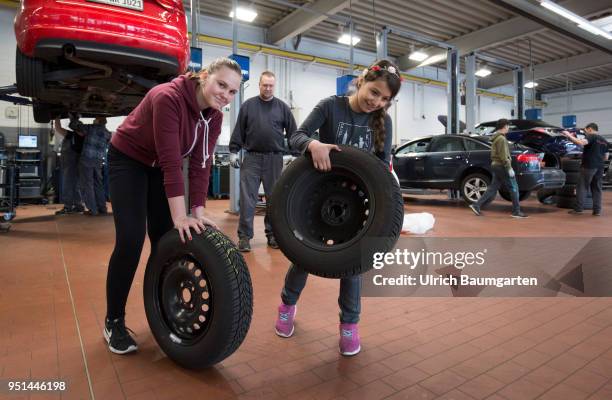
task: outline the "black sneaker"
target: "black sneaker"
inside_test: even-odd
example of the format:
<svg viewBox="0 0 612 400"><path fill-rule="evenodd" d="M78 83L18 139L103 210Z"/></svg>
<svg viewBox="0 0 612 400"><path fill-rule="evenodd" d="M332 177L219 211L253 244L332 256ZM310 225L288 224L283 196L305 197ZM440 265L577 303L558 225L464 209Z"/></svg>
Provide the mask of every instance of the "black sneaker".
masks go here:
<svg viewBox="0 0 612 400"><path fill-rule="evenodd" d="M267 245L272 248L275 249L279 249L278 243L276 241L275 237L271 235L267 237Z"/></svg>
<svg viewBox="0 0 612 400"><path fill-rule="evenodd" d="M567 212L569 213L567 214L578 215L583 213L583 211L581 210L571 210Z"/></svg>
<svg viewBox="0 0 612 400"><path fill-rule="evenodd" d="M475 215L480 216L482 215L480 210L476 205L472 204L468 207L473 211Z"/></svg>
<svg viewBox="0 0 612 400"><path fill-rule="evenodd" d="M55 215L62 215L71 214L72 212L71 208L67 208L65 207L55 212Z"/></svg>
<svg viewBox="0 0 612 400"><path fill-rule="evenodd" d="M600 211L595 211L591 214L594 216L600 216L602 215Z"/></svg>
<svg viewBox="0 0 612 400"><path fill-rule="evenodd" d="M249 239L245 238L240 238L238 244L238 250L241 252L250 252L251 250Z"/></svg>
<svg viewBox="0 0 612 400"><path fill-rule="evenodd" d="M125 322L124 319L116 319L112 321L106 319L103 334L108 344L110 351L116 354L125 354L136 351L138 348L136 343L130 334L131 330L125 326Z"/></svg>
<svg viewBox="0 0 612 400"><path fill-rule="evenodd" d="M524 219L529 217L527 215L521 212L517 212L519 213L514 213L512 214L512 218Z"/></svg>

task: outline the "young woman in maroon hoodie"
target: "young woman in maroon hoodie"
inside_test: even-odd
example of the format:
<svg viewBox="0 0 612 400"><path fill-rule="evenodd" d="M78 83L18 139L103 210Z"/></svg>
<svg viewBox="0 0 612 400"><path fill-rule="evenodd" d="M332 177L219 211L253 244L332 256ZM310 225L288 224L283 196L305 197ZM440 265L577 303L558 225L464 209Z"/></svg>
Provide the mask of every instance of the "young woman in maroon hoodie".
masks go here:
<svg viewBox="0 0 612 400"><path fill-rule="evenodd" d="M160 239L170 229L178 229L182 241L192 240L190 228L199 233L208 225L216 227L215 223L204 215L204 206L214 148L221 130L222 118L221 108L229 103L237 92L242 78L240 66L233 60L220 58L198 73L188 73L151 89L140 103L129 115L113 135L108 153L110 193L116 232L116 244L110 259L106 285L107 307L104 336L112 353L123 354L137 350L137 345L125 326L125 307L130 289L139 261L146 232L150 238L152 252ZM191 216L186 211L182 165L184 157L189 157L189 192Z"/></svg>

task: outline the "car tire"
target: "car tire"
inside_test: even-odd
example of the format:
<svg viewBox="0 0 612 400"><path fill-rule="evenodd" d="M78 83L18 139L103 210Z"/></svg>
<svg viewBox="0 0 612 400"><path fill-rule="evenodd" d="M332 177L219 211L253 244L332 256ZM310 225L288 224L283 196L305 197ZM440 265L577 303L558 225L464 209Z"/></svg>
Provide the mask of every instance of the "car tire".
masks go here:
<svg viewBox="0 0 612 400"><path fill-rule="evenodd" d="M573 159L575 158L562 158L561 161L561 169L565 172L579 172L581 167L581 158Z"/></svg>
<svg viewBox="0 0 612 400"><path fill-rule="evenodd" d="M52 111L52 107L46 104L38 103L34 103L32 107L33 115L35 122L40 123L49 123L53 118Z"/></svg>
<svg viewBox="0 0 612 400"><path fill-rule="evenodd" d="M154 254L149 258L144 279L144 300L146 316L152 333L160 347L168 357L181 366L192 369L206 368L221 361L233 353L240 345L246 336L251 322L253 306L251 278L246 263L234 244L222 233L208 226L200 235L193 232L193 240L182 243L177 230L173 229L161 238Z"/></svg>
<svg viewBox="0 0 612 400"><path fill-rule="evenodd" d="M483 173L471 173L463 178L461 182L460 189L461 195L464 201L469 205L475 203L486 191L491 182L491 178ZM495 199L493 198L488 201L485 205L493 201ZM479 189L475 190L477 186Z"/></svg>
<svg viewBox="0 0 612 400"><path fill-rule="evenodd" d="M541 189L537 191L537 197L539 202L546 205L550 205L554 204L555 199L554 198L555 193L555 189Z"/></svg>
<svg viewBox="0 0 612 400"><path fill-rule="evenodd" d="M571 197L575 197L576 193L576 185L574 184L567 184L561 188L556 190L555 193L560 196Z"/></svg>
<svg viewBox="0 0 612 400"><path fill-rule="evenodd" d="M575 185L578 183L580 175L580 172L565 172L566 176L565 184Z"/></svg>
<svg viewBox="0 0 612 400"><path fill-rule="evenodd" d="M16 81L18 93L23 96L34 98L39 97L44 88L43 73L43 64L42 60L25 56L17 47L16 52Z"/></svg>
<svg viewBox="0 0 612 400"><path fill-rule="evenodd" d="M574 209L575 204L576 200L576 196L556 196L556 201L557 207L562 208ZM583 207L586 210L591 210L593 206L592 199L587 197L584 202Z"/></svg>
<svg viewBox="0 0 612 400"><path fill-rule="evenodd" d="M367 238L379 238L376 251L386 252L392 250L397 241L403 224L404 204L399 185L386 164L373 154L348 146L340 146L341 151L330 151L331 172L321 172L315 169L309 152L289 164L275 185L268 206L271 224L280 249L289 260L307 272L326 278L340 278L360 274L372 268L372 262L362 263L362 241Z"/></svg>
<svg viewBox="0 0 612 400"><path fill-rule="evenodd" d="M531 191L519 191L519 201L523 201L529 198L531 194ZM499 190L499 193L502 198L507 201L512 201L512 199L510 193L504 190Z"/></svg>

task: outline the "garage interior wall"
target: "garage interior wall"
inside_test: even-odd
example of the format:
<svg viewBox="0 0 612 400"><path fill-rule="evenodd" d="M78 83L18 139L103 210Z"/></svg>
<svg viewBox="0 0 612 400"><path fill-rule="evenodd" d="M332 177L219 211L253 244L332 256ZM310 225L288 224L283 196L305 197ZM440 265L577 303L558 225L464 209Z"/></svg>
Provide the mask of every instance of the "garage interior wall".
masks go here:
<svg viewBox="0 0 612 400"><path fill-rule="evenodd" d="M251 80L245 84L245 99L258 95L258 79L261 72L266 69L272 70L277 76L276 95L293 107L298 124L302 122L317 103L324 97L335 94L336 86L336 78L347 72L339 68L281 58L260 53L251 53L240 50L240 54L248 55L251 59ZM437 116L447 114L446 87L427 85L405 81L393 107L389 111L393 121L395 143L398 144L411 138L432 134L444 133L444 128L438 121ZM13 31L13 19L17 9L0 5L0 33L5 39L0 46L0 51L9 56L0 60L0 86L15 83L14 61L16 43ZM47 125L36 124L32 117L31 108L26 106L18 107L6 102L0 102L0 130L6 134L8 143L15 139L18 126L24 126L47 128ZM477 115L477 121L487 121L510 116L512 103L506 100L483 96L479 96ZM346 47L304 39L298 51L313 52L317 47L319 56L343 58L343 52L349 55ZM231 36L231 23L201 17L201 33L223 37ZM232 49L206 44L199 44L203 49L203 61L205 65L215 58L229 55ZM239 31L239 40L257 42L264 37L261 28L244 27L241 23ZM420 68L410 73L432 79L444 80L446 71L433 68ZM222 135L219 140L219 145L227 145L229 141L229 113L226 109ZM375 55L360 51L356 51L355 63L368 64L375 60ZM21 121L5 117L7 107L21 108ZM108 128L112 131L121 123L123 117L109 118ZM465 121L465 109L461 107L461 119Z"/></svg>
<svg viewBox="0 0 612 400"><path fill-rule="evenodd" d="M547 107L543 111L543 119L550 123L561 126L562 116L567 115L576 115L577 122L577 126L582 127L591 122L597 123L599 127L599 132L607 138L612 138L612 86L606 86L602 87L586 89L542 95L542 99L547 103Z"/></svg>

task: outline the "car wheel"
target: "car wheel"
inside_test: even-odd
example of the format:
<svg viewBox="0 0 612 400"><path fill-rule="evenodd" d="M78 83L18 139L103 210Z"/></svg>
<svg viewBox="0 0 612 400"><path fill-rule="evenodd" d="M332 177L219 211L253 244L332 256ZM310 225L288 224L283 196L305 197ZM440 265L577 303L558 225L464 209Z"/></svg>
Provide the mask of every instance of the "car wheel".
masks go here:
<svg viewBox="0 0 612 400"><path fill-rule="evenodd" d="M32 107L33 107L33 115L35 122L40 123L49 123L53 118L52 111L52 107L46 104L34 103Z"/></svg>
<svg viewBox="0 0 612 400"><path fill-rule="evenodd" d="M556 196L556 201L557 207L562 208L566 208L570 209L574 208L576 200L576 196ZM592 198L587 197L584 202L583 206L585 210L591 210L593 205L592 202Z"/></svg>
<svg viewBox="0 0 612 400"><path fill-rule="evenodd" d="M575 197L576 193L576 185L574 184L567 184L562 187L562 188L558 189L555 191L557 195L567 197Z"/></svg>
<svg viewBox="0 0 612 400"><path fill-rule="evenodd" d="M554 204L554 198L555 190L553 189L539 189L537 193L537 197L539 202L546 205L550 205Z"/></svg>
<svg viewBox="0 0 612 400"><path fill-rule="evenodd" d="M270 219L279 247L289 260L307 272L323 277L338 278L360 274L372 268L372 262L362 263L362 246L365 239L377 238L376 251L389 252L397 242L403 222L404 205L399 185L384 162L374 155L350 146L340 146L342 151L331 151L330 157L332 168L330 172L321 172L315 169L309 153L289 164L275 185L269 204Z"/></svg>
<svg viewBox="0 0 612 400"><path fill-rule="evenodd" d="M472 204L479 200L485 193L491 181L491 178L484 174L480 173L473 173L468 175L462 180L460 189L462 198L469 204ZM489 200L492 201L493 199Z"/></svg>
<svg viewBox="0 0 612 400"><path fill-rule="evenodd" d="M572 158L563 158L561 161L561 169L565 172L579 172L581 167L581 158L576 159Z"/></svg>
<svg viewBox="0 0 612 400"><path fill-rule="evenodd" d="M42 60L25 56L17 47L16 52L16 79L17 89L20 95L27 97L38 97L42 92L44 88L43 73L43 64Z"/></svg>
<svg viewBox="0 0 612 400"><path fill-rule="evenodd" d="M580 172L565 172L566 176L565 184L575 185L578 183L580 175Z"/></svg>
<svg viewBox="0 0 612 400"><path fill-rule="evenodd" d="M252 315L252 287L251 280L245 261L233 243L219 231L209 227L202 233L193 235L193 240L182 243L177 231L173 229L161 238L155 252L149 259L144 278L144 300L146 316L152 333L160 347L168 357L183 367L197 369L209 367L221 361L233 353L243 341L249 329Z"/></svg>

